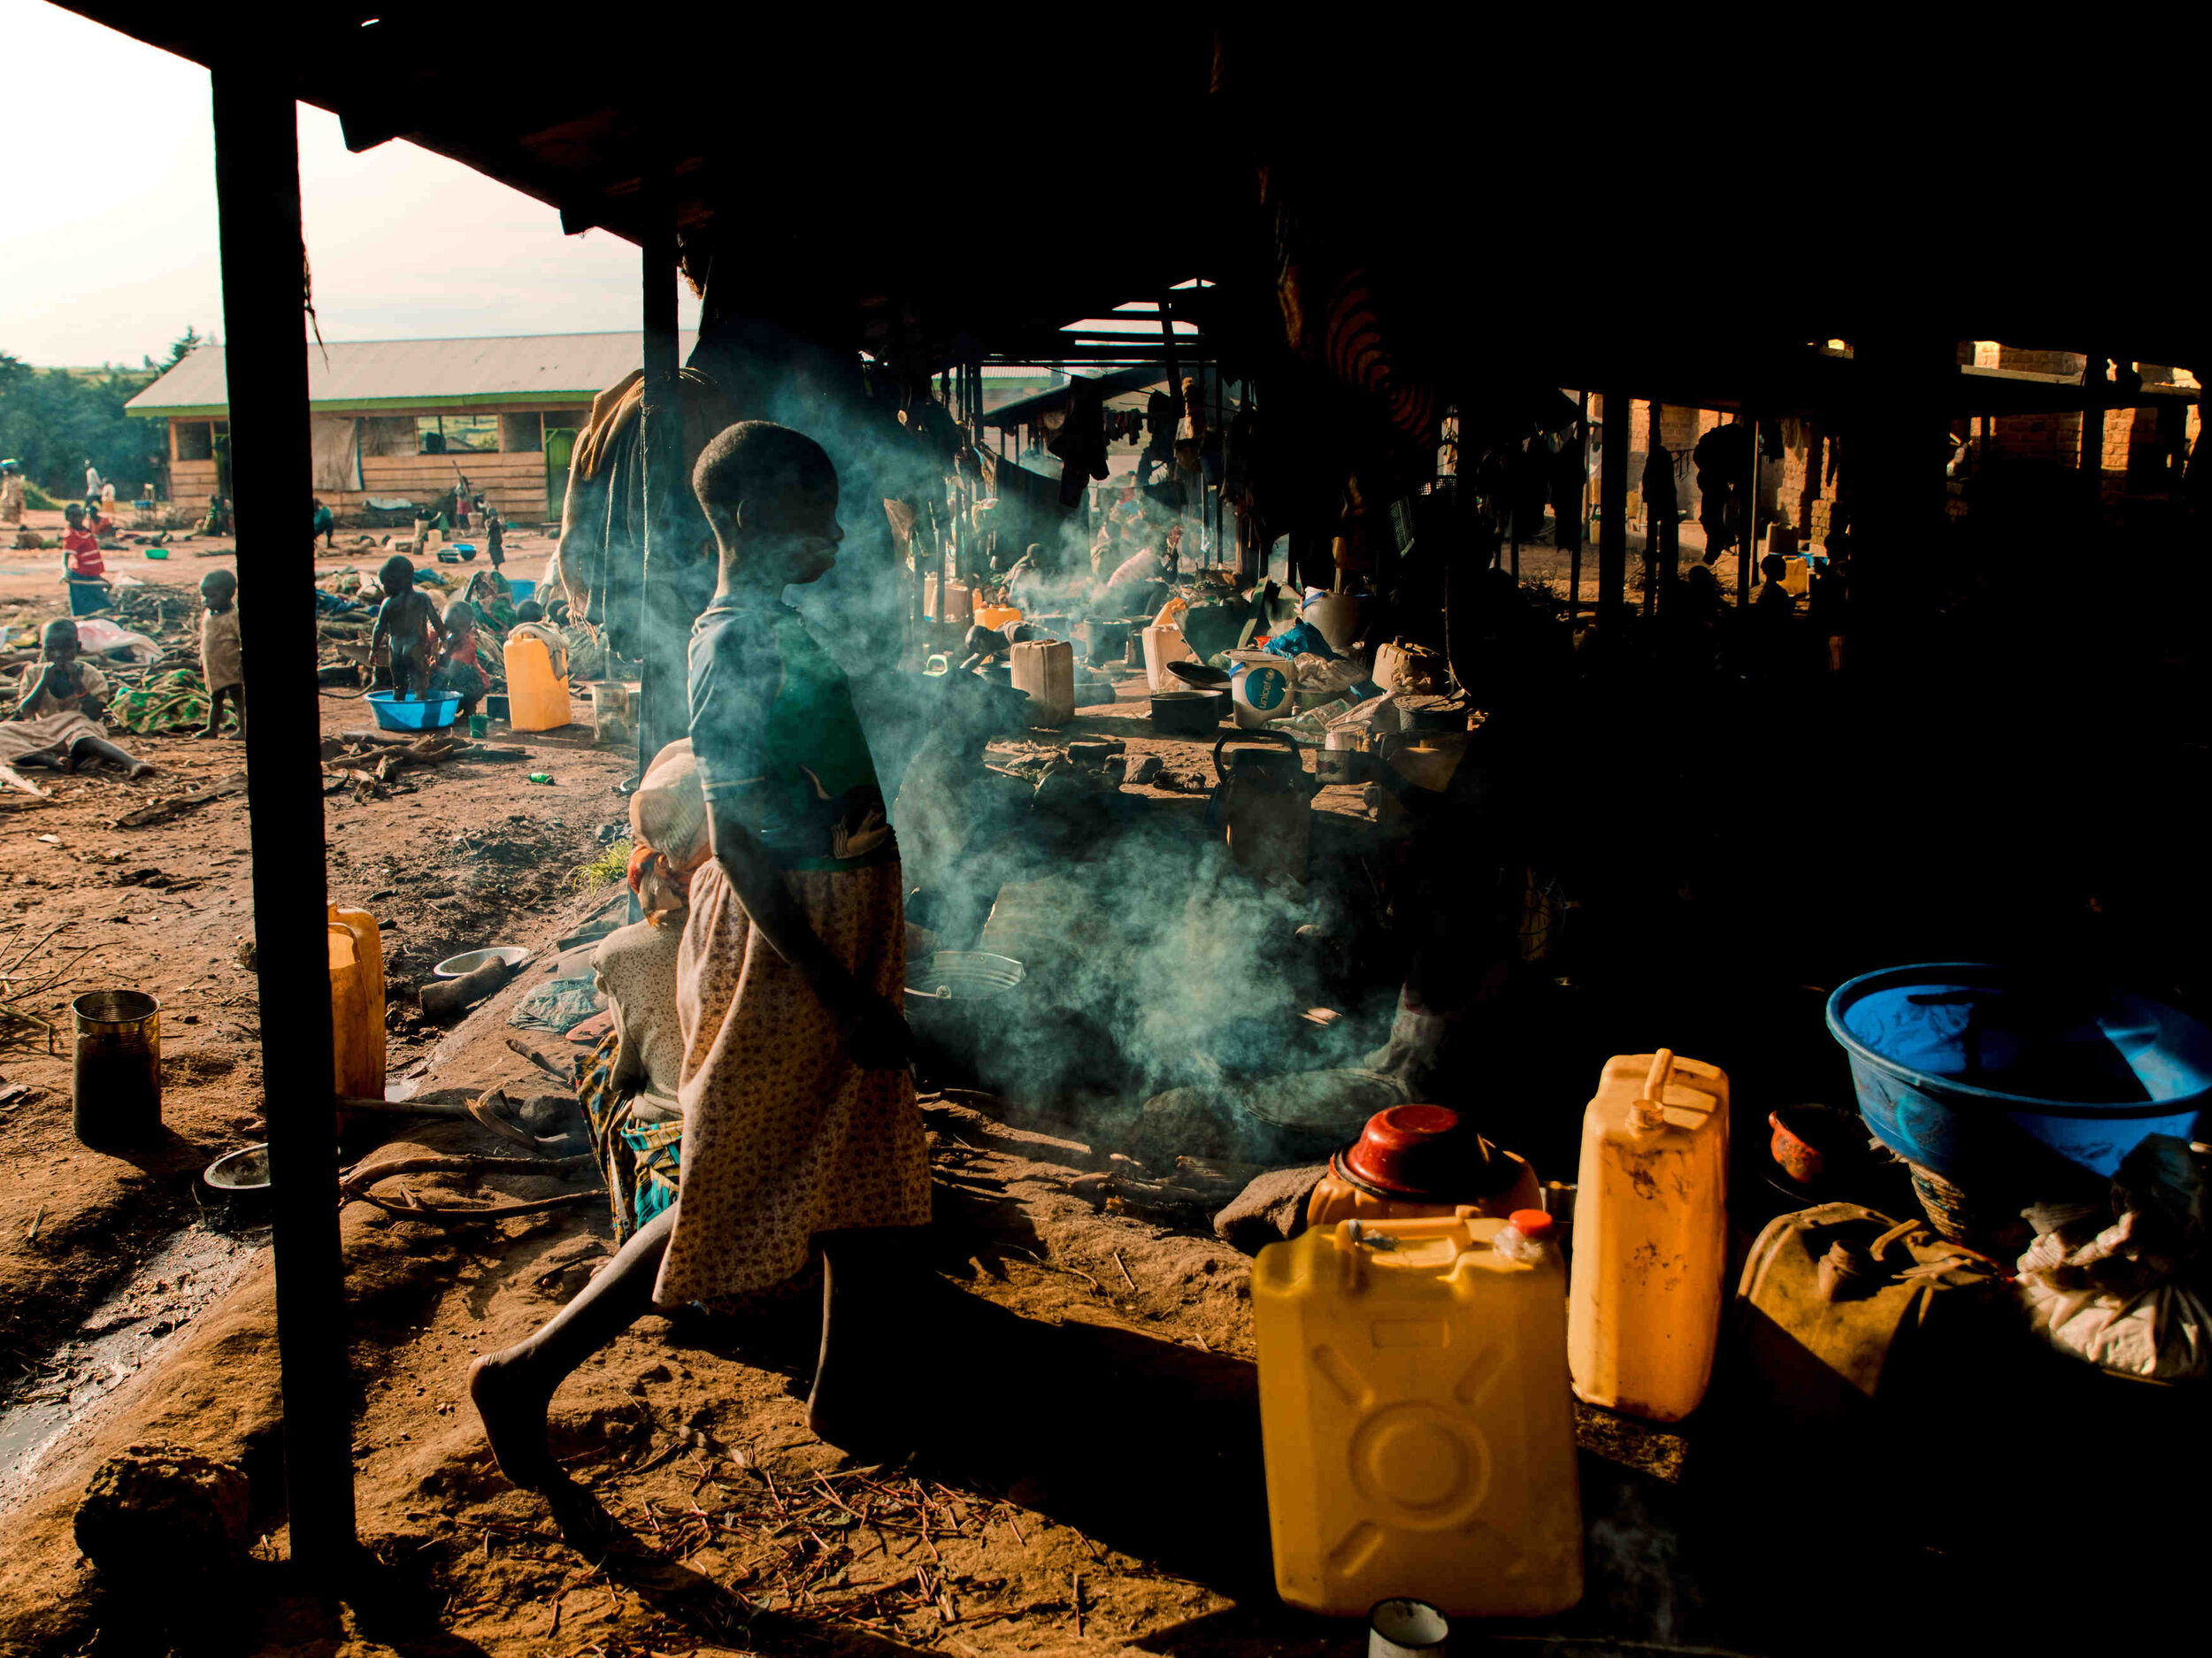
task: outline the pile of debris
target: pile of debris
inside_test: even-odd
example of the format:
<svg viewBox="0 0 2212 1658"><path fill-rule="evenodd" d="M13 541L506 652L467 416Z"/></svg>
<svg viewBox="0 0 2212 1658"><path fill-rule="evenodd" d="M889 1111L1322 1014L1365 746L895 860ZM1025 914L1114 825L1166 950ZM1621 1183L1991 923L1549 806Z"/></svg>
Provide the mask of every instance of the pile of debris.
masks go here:
<svg viewBox="0 0 2212 1658"><path fill-rule="evenodd" d="M350 790L357 802L391 798L395 779L411 768L434 767L457 758L499 762L526 759L527 751L519 748L496 748L480 744L446 732L415 735L376 730L355 730L323 741L322 754L326 796ZM399 783L396 792L413 792L413 784Z"/></svg>

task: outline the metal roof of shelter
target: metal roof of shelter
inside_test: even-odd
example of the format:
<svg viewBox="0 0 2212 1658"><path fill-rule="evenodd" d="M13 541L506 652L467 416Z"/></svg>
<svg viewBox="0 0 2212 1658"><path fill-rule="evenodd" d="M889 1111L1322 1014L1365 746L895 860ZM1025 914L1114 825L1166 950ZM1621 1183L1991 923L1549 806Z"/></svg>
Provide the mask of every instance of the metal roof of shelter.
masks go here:
<svg viewBox="0 0 2212 1658"><path fill-rule="evenodd" d="M1064 404L1071 394L1069 386L1064 383L983 412L979 423L995 428L1010 429L1038 419L1042 414ZM1102 388L1102 395L1110 396L1164 384L1168 377L1168 369L1164 363L1135 365L1088 378Z"/></svg>
<svg viewBox="0 0 2212 1658"><path fill-rule="evenodd" d="M2155 168L2111 169L2091 148L2057 144L2036 168L1967 166L1959 134L2010 125L2039 43L1973 44L1971 74L1932 36L1876 68L1806 37L1760 36L1763 59L1792 65L1789 125L1827 155L1788 196L1778 147L1701 139L1671 171L1669 188L1707 202L1708 225L1651 259L1632 258L1632 189L1571 233L1540 272L1503 267L1468 224L1544 226L1556 211L1559 180L1543 167L1482 165L1463 203L1423 162L1441 134L1471 155L1504 155L1559 119L1550 82L1491 90L1471 126L1462 117L1467 64L1496 49L1481 20L1377 19L1362 31L1362 73L1389 77L1401 122L1342 125L1311 118L1342 95L1343 51L1257 26L1175 28L1114 80L1112 131L1156 142L1156 162L1210 202L1208 211L1173 216L1094 196L1114 154L1107 127L1072 122L1064 139L960 148L975 91L1090 59L1087 22L1046 14L1015 30L947 30L934 15L884 13L856 38L848 13L827 9L736 22L555 5L533 29L415 0L376 6L311 3L287 14L292 49L262 68L289 93L335 112L354 150L402 137L551 204L571 233L595 227L642 244L671 224L700 249L726 248L732 315L811 308L863 348L929 369L979 360L1125 360L1124 346L1069 340L1065 321L1166 289L1195 267L1236 276L1247 303L1263 286L1239 250L1269 229L1257 215L1256 157L1272 176L1301 173L1303 233L1317 245L1352 250L1388 293L1393 356L1446 384L1584 384L1707 406L1789 402L1792 360L1809 342L1886 334L1925 343L1978 338L2171 365L2202 358L2202 331L2151 270L2177 257L2170 188ZM1701 68L1696 48L1623 40L1577 70L1577 154L1626 167L1647 140L1644 88ZM74 10L202 63L235 50L230 16L142 0L68 0ZM2118 86L2137 154L2186 153L2187 117ZM848 70L855 51L895 70L902 97L856 91ZM741 114L703 67L721 54L749 65ZM1754 208L1763 180L1793 205ZM2093 88L2070 110L2090 124ZM1572 29L1544 30L1564 52Z"/></svg>
<svg viewBox="0 0 2212 1658"><path fill-rule="evenodd" d="M583 401L642 367L642 334L636 331L480 338L398 340L306 345L311 407L333 412L420 408L466 409L539 399ZM224 348L203 344L127 403L130 414L156 418L224 413L229 405ZM679 348L688 351L694 337L686 332Z"/></svg>

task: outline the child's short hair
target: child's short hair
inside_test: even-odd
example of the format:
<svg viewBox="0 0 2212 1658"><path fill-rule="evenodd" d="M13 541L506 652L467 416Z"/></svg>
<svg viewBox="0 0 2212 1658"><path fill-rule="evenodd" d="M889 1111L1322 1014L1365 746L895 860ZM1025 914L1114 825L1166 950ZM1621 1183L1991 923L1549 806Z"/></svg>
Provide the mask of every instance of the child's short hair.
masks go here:
<svg viewBox="0 0 2212 1658"><path fill-rule="evenodd" d="M534 600L527 600L518 607L516 613L518 622L537 622L541 620L544 615L543 607Z"/></svg>
<svg viewBox="0 0 2212 1658"><path fill-rule="evenodd" d="M772 422L756 420L735 423L711 438L703 451L692 474L695 492L709 510L746 501L757 517L757 529L772 532L784 527L801 510L837 490L836 470L821 447L809 436Z"/></svg>
<svg viewBox="0 0 2212 1658"><path fill-rule="evenodd" d="M1782 554L1770 552L1762 558L1760 565L1761 571L1769 579L1778 582L1787 574L1787 560Z"/></svg>
<svg viewBox="0 0 2212 1658"><path fill-rule="evenodd" d="M465 600L457 600L447 605L442 619L447 630L450 632L464 628L473 629L477 618L473 607Z"/></svg>
<svg viewBox="0 0 2212 1658"><path fill-rule="evenodd" d="M228 570L219 568L207 571L200 580L199 587L204 596L220 595L227 597L235 593L238 586L235 574Z"/></svg>
<svg viewBox="0 0 2212 1658"><path fill-rule="evenodd" d="M396 554L388 558L380 567L379 574L380 585L387 597L393 597L411 590L414 585L414 566L406 557Z"/></svg>

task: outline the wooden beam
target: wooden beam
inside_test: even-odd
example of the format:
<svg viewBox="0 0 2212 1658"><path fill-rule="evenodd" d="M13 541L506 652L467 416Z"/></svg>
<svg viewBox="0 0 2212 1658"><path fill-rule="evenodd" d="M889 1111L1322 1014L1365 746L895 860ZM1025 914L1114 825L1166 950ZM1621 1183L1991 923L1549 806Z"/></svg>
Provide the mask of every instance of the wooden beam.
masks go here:
<svg viewBox="0 0 2212 1658"><path fill-rule="evenodd" d="M1609 634L1615 609L1624 603L1626 578L1626 503L1629 444L1632 440L1631 397L1623 390L1610 389L1604 392L1601 466L1601 531L1599 550L1599 614Z"/></svg>
<svg viewBox="0 0 2212 1658"><path fill-rule="evenodd" d="M332 1011L326 972L326 887L313 556L296 510L312 472L303 303L305 264L294 102L250 47L237 58L211 72L219 236L239 548L254 576L254 603L242 608L242 648L257 691L247 734L248 801L268 1150L286 1488L292 1559L306 1576L327 1584L354 1563L357 1554L343 1268L339 1240Z"/></svg>
<svg viewBox="0 0 2212 1658"><path fill-rule="evenodd" d="M694 617L681 614L682 576L695 549L676 545L678 526L687 520L680 496L690 489L685 462L678 343L678 252L672 173L665 167L656 170L644 192L652 229L640 248L644 374L641 413L644 462L644 560L640 606L644 632L639 728L639 777L664 746L682 737L689 728L686 643Z"/></svg>

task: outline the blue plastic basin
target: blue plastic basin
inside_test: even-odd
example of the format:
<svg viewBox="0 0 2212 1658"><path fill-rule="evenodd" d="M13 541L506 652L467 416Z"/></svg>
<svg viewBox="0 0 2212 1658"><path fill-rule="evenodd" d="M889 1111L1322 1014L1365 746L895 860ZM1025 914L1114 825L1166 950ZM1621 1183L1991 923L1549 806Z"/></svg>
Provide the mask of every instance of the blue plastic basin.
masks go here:
<svg viewBox="0 0 2212 1658"><path fill-rule="evenodd" d="M2193 1139L2199 1117L2212 1102L2212 1032L2189 1017L2146 998L2110 989L2072 990L1983 963L1923 963L1865 974L1838 987L1827 1004L1827 1025L1848 1056L1861 1112L1878 1137L1898 1154L1962 1186L2032 1178L2052 1153L2092 1173L2108 1177L2132 1148L2152 1133Z"/></svg>
<svg viewBox="0 0 2212 1658"><path fill-rule="evenodd" d="M460 702L458 695L442 694L420 699L398 700L391 691L371 691L365 698L380 727L388 730L411 731L442 729L453 724Z"/></svg>
<svg viewBox="0 0 2212 1658"><path fill-rule="evenodd" d="M538 585L535 580L512 580L510 584L512 601L517 607L531 599Z"/></svg>

